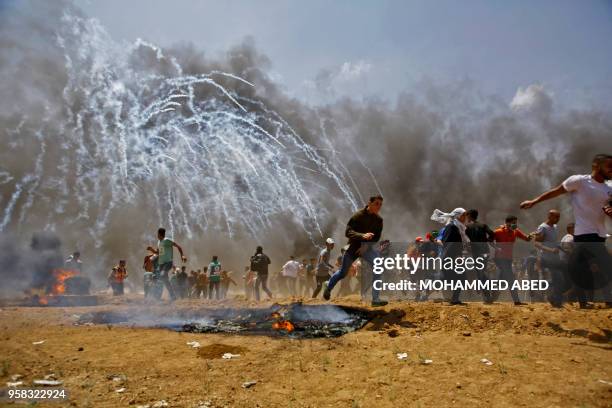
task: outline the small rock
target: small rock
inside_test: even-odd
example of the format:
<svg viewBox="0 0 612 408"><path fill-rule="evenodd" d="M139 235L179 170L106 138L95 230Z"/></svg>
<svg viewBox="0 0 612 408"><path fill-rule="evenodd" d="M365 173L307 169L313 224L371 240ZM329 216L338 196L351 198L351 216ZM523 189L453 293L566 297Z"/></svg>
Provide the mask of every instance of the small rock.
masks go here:
<svg viewBox="0 0 612 408"><path fill-rule="evenodd" d="M407 359L408 357L408 353L397 353L396 356L397 354L397 359L402 360Z"/></svg>
<svg viewBox="0 0 612 408"><path fill-rule="evenodd" d="M461 389L462 387L463 386L459 383L456 383L456 387L457 389Z"/></svg>
<svg viewBox="0 0 612 408"><path fill-rule="evenodd" d="M247 381L249 382L245 382L242 384L242 388L248 389L257 384L257 381Z"/></svg>
<svg viewBox="0 0 612 408"><path fill-rule="evenodd" d="M23 385L25 383L22 381L18 381L16 382L8 382L6 383L7 387L12 388L18 387Z"/></svg>
<svg viewBox="0 0 612 408"><path fill-rule="evenodd" d="M200 348L201 346L202 345L198 342L197 341L193 341L185 343L193 348Z"/></svg>
<svg viewBox="0 0 612 408"><path fill-rule="evenodd" d="M152 408L162 408L167 407L170 405L164 400L163 400L155 402L152 406Z"/></svg>
<svg viewBox="0 0 612 408"><path fill-rule="evenodd" d="M466 337L470 337L471 336L471 332L466 331L461 334Z"/></svg>
<svg viewBox="0 0 612 408"><path fill-rule="evenodd" d="M399 336L400 334L398 330L394 328L387 331L387 335L390 337L394 338Z"/></svg>
<svg viewBox="0 0 612 408"><path fill-rule="evenodd" d="M62 385L62 381L50 380L34 380L33 383L34 385L49 386L57 386Z"/></svg>
<svg viewBox="0 0 612 408"><path fill-rule="evenodd" d="M483 311L481 311L481 315L485 316L483 317L488 317L490 316L490 312L485 310Z"/></svg>
<svg viewBox="0 0 612 408"><path fill-rule="evenodd" d="M485 358L484 358L480 360L481 362L482 363L483 363L488 366L490 366L494 364L489 360Z"/></svg>
<svg viewBox="0 0 612 408"><path fill-rule="evenodd" d="M84 348L83 347L79 347L77 350L77 351L81 352L79 351L84 351Z"/></svg>

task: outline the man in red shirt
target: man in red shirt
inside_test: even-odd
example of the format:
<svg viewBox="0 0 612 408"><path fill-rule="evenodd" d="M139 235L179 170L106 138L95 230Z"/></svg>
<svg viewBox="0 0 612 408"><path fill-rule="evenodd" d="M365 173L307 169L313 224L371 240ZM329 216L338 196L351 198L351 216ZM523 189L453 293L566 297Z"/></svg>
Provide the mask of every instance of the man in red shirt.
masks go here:
<svg viewBox="0 0 612 408"><path fill-rule="evenodd" d="M513 285L515 278L512 267L514 242L519 238L525 241L531 241L532 237L531 234L527 235L522 232L518 227L517 222L517 216L510 215L505 218L505 224L494 230L494 240L496 244L495 264L500 272L500 279L508 281L509 287ZM524 305L520 300L516 289L510 290L515 306Z"/></svg>

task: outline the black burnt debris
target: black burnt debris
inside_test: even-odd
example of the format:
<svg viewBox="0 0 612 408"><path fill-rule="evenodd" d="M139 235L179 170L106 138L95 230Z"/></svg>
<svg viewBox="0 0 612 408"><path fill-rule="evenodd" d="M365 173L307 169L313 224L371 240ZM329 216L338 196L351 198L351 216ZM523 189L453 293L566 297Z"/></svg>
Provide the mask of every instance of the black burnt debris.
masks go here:
<svg viewBox="0 0 612 408"><path fill-rule="evenodd" d="M305 305L298 302L286 305L274 305L267 308L208 309L193 311L178 311L170 316L144 317L138 313L133 313L131 316L105 312L95 313L81 316L79 324L91 323L98 324L119 324L142 327L150 327L165 328L181 332L200 333L221 333L245 335L263 335L296 338L326 338L337 337L361 329L372 318L371 313L366 310L336 305Z"/></svg>

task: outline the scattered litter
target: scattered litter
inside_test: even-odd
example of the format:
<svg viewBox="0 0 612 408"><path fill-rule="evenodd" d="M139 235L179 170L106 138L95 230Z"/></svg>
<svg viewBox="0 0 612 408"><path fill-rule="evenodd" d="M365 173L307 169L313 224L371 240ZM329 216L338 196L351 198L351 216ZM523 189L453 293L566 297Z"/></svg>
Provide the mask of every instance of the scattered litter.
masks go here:
<svg viewBox="0 0 612 408"><path fill-rule="evenodd" d="M169 407L169 404L164 400L160 400L162 401L158 401L152 405L152 408L158 408Z"/></svg>
<svg viewBox="0 0 612 408"><path fill-rule="evenodd" d="M197 406L197 408L210 408L212 406L212 402L210 401L203 401L205 402L200 401Z"/></svg>
<svg viewBox="0 0 612 408"><path fill-rule="evenodd" d="M257 381L247 381L249 382L244 382L242 385L242 387L246 389L251 387L257 384Z"/></svg>
<svg viewBox="0 0 612 408"><path fill-rule="evenodd" d="M57 380L57 376L56 378L55 374L52 373L44 376L44 380Z"/></svg>
<svg viewBox="0 0 612 408"><path fill-rule="evenodd" d="M426 365L432 364L433 362L433 360L429 359L425 359L421 361L421 364Z"/></svg>
<svg viewBox="0 0 612 408"><path fill-rule="evenodd" d="M119 388L121 389L116 389L115 392L120 393L121 393L125 392L126 388Z"/></svg>
<svg viewBox="0 0 612 408"><path fill-rule="evenodd" d="M18 387L24 384L24 382L22 381L18 381L16 382L8 382L6 383L7 387L11 388Z"/></svg>
<svg viewBox="0 0 612 408"><path fill-rule="evenodd" d="M193 348L200 348L201 346L202 345L198 342L197 341L193 341L185 343Z"/></svg>
<svg viewBox="0 0 612 408"><path fill-rule="evenodd" d="M396 355L399 360L403 360L408 358L408 353L397 353Z"/></svg>
<svg viewBox="0 0 612 408"><path fill-rule="evenodd" d="M11 375L11 377L10 377L12 381L17 381L24 377L23 375L19 374L13 374L15 375Z"/></svg>
<svg viewBox="0 0 612 408"><path fill-rule="evenodd" d="M239 358L240 356L240 354L224 353L222 357L224 359L228 359Z"/></svg>
<svg viewBox="0 0 612 408"><path fill-rule="evenodd" d="M599 379L598 382L603 384L610 385L612 386L612 382L611 382L604 380Z"/></svg>
<svg viewBox="0 0 612 408"><path fill-rule="evenodd" d="M62 385L62 381L54 380L34 380L33 383L34 385L49 386L57 386Z"/></svg>
<svg viewBox="0 0 612 408"><path fill-rule="evenodd" d="M490 366L494 364L489 360L485 358L484 358L480 360L480 362L486 364L484 365Z"/></svg>
<svg viewBox="0 0 612 408"><path fill-rule="evenodd" d="M46 340L42 340L40 341L32 342L33 345L39 345L45 343Z"/></svg>

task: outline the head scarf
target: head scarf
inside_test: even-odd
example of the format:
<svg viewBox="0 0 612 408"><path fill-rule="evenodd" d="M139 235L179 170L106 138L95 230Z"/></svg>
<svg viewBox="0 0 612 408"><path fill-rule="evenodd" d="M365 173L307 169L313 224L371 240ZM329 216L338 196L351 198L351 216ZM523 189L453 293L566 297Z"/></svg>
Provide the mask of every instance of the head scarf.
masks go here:
<svg viewBox="0 0 612 408"><path fill-rule="evenodd" d="M441 223L445 225L453 224L458 228L464 243L470 242L470 241L465 232L466 228L465 224L461 223L457 218L467 211L459 206L449 213L445 213L438 209L435 209L431 217L431 220Z"/></svg>

